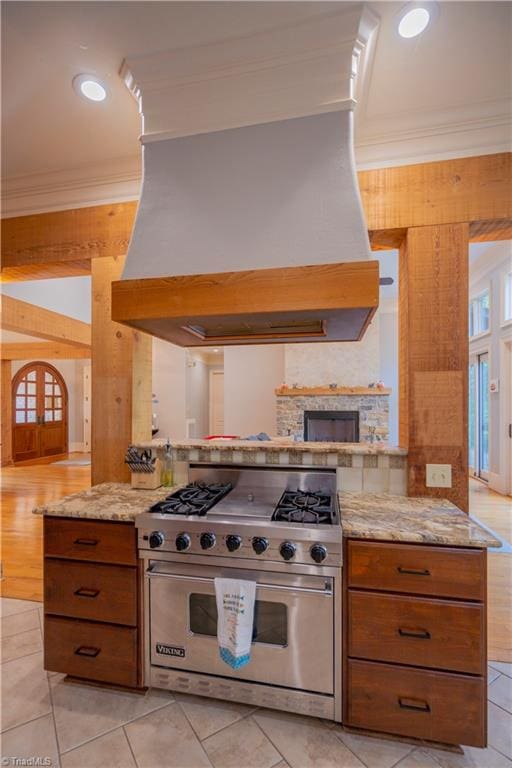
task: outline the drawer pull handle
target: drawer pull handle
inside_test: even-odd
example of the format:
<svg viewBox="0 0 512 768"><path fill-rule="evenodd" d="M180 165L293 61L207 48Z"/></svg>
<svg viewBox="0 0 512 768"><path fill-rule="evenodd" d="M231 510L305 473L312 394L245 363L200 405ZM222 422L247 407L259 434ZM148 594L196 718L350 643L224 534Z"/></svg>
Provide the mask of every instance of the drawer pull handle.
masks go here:
<svg viewBox="0 0 512 768"><path fill-rule="evenodd" d="M419 701L412 699L405 699L399 698L398 701L400 708L405 709L422 712L428 713L431 711L430 706L427 702L423 701Z"/></svg>
<svg viewBox="0 0 512 768"><path fill-rule="evenodd" d="M99 542L99 540L97 539L78 538L74 540L74 544L80 545L91 546L96 546Z"/></svg>
<svg viewBox="0 0 512 768"><path fill-rule="evenodd" d="M100 648L85 646L81 646L75 650L75 655L83 656L91 658L96 658L99 654L101 650Z"/></svg>
<svg viewBox="0 0 512 768"><path fill-rule="evenodd" d="M414 575L423 576L431 576L429 569L423 569L405 568L399 565L397 569L400 574Z"/></svg>
<svg viewBox="0 0 512 768"><path fill-rule="evenodd" d="M420 639L431 639L431 635L429 631L425 630L420 630L408 629L398 628L398 634L402 637L408 637Z"/></svg>
<svg viewBox="0 0 512 768"><path fill-rule="evenodd" d="M74 592L74 595L82 597L92 598L96 598L99 594L101 590L81 587Z"/></svg>

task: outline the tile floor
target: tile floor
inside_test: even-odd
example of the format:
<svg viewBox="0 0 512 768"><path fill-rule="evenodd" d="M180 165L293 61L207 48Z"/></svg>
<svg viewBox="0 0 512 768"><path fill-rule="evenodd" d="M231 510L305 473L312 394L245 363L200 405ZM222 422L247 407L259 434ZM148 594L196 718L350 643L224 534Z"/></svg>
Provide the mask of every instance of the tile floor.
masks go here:
<svg viewBox="0 0 512 768"><path fill-rule="evenodd" d="M0 603L2 666L2 766L27 765L26 758L48 758L41 765L68 768L366 768L512 768L512 664L491 662L489 669L489 747L485 750L466 748L463 755L415 747L409 744L364 737L345 732L342 727L312 719L269 710L256 710L248 706L154 690L144 696L101 690L90 687L63 683L63 675L44 672L42 662L41 603L3 598Z"/></svg>

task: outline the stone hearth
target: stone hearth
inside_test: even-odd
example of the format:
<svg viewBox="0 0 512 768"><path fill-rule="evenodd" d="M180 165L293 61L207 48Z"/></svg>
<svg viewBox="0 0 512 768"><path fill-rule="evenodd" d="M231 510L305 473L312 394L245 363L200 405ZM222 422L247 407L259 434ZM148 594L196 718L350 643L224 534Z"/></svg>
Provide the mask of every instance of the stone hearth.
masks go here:
<svg viewBox="0 0 512 768"><path fill-rule="evenodd" d="M309 392L305 390L294 390L292 394L286 394L277 390L277 436L291 436L300 441L304 440L304 411L359 411L359 436L360 442L368 441L370 436L369 426L375 426L375 442L387 442L389 435L389 390L382 391L378 390L356 394L338 393L334 390L329 394L320 394Z"/></svg>

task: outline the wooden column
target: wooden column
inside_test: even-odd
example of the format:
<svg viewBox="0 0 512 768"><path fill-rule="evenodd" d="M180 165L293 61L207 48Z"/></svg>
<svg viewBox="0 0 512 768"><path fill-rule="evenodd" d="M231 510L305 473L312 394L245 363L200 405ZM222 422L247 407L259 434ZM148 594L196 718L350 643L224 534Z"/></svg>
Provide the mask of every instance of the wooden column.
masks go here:
<svg viewBox="0 0 512 768"><path fill-rule="evenodd" d="M92 394L91 413L92 485L104 482L128 482L130 477L124 459L127 446L134 440L151 440L151 359L152 339L145 334L134 331L111 320L111 281L120 279L125 257L121 257L92 258Z"/></svg>
<svg viewBox="0 0 512 768"><path fill-rule="evenodd" d="M400 250L399 301L400 342L399 347L399 443L408 449L408 493L413 496L422 495L447 498L467 512L468 508L467 412L468 408L468 256L469 224L461 223L409 228ZM427 488L426 483L426 463L450 464L452 468L452 488Z"/></svg>
<svg viewBox="0 0 512 768"><path fill-rule="evenodd" d="M12 465L12 403L11 392L12 370L11 360L1 360L1 369L0 392L1 404L0 417L1 421L0 428L1 441L0 448L0 460L1 466Z"/></svg>

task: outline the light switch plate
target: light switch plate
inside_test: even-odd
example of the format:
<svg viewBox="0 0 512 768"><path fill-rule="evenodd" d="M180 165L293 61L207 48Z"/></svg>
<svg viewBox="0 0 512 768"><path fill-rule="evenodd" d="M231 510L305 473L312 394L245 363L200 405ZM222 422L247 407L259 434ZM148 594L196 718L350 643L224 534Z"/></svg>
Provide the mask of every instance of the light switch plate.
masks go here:
<svg viewBox="0 0 512 768"><path fill-rule="evenodd" d="M449 464L426 464L426 487L441 487L452 488L452 466Z"/></svg>

